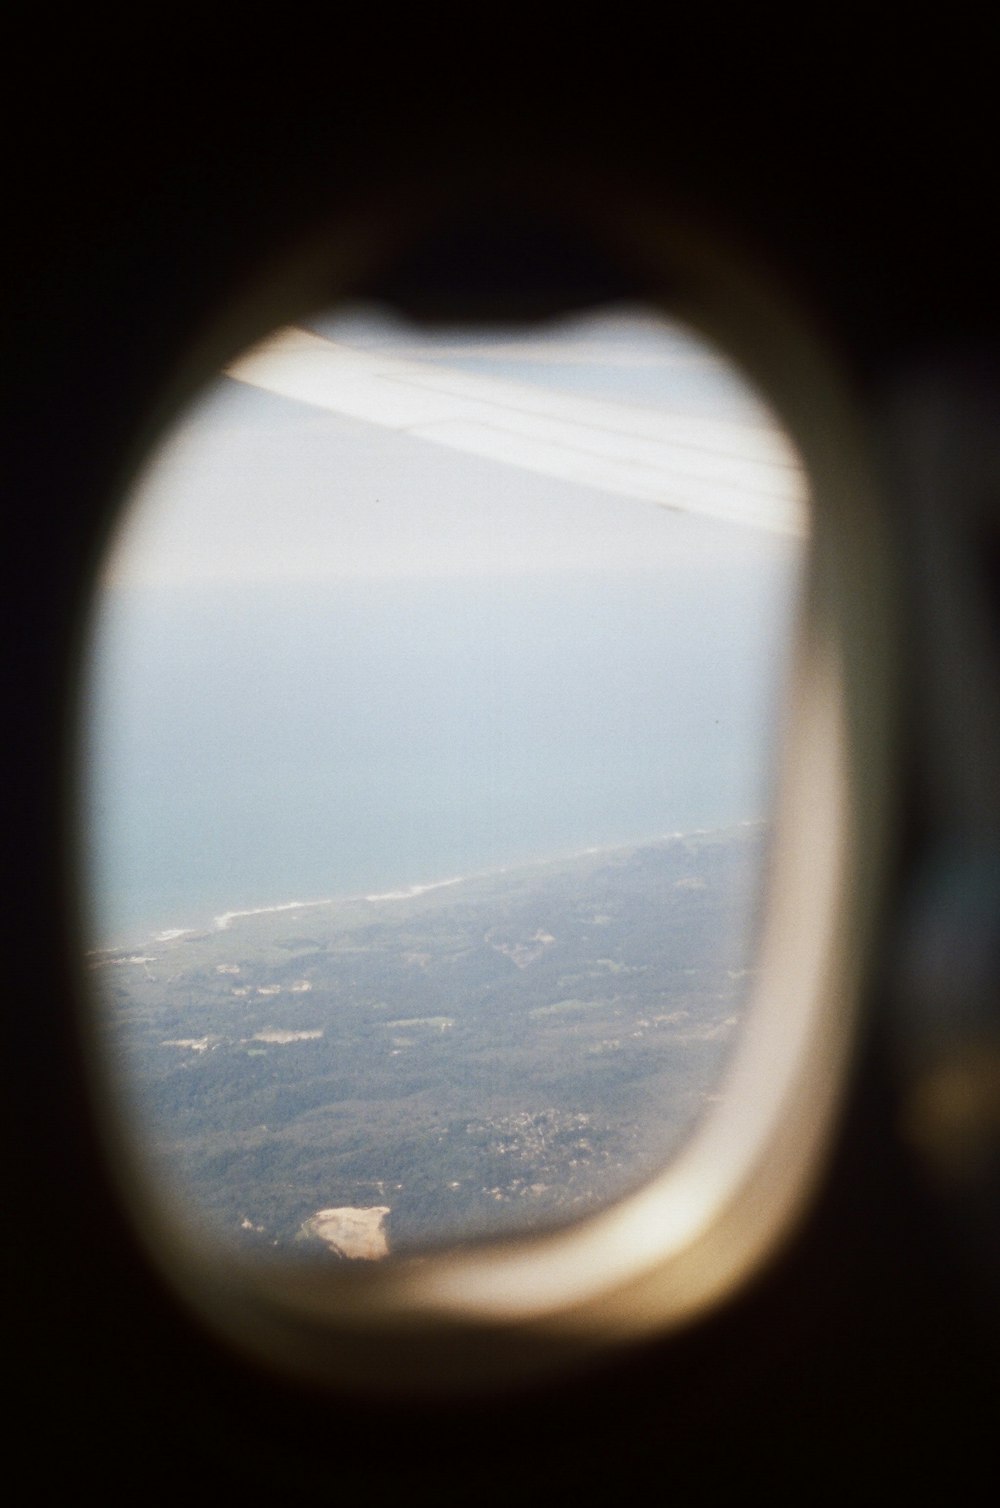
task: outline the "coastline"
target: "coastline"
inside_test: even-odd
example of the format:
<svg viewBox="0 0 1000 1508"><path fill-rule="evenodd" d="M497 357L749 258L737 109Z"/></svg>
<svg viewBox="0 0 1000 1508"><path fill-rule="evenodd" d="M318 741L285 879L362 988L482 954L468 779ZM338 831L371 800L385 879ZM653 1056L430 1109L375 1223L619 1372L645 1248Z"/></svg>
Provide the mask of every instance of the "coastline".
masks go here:
<svg viewBox="0 0 1000 1508"><path fill-rule="evenodd" d="M373 903L394 900L409 899L430 891L459 884L472 877L463 875L435 881L416 884L402 889L370 894L357 894L306 901L295 900L257 907L230 910L213 917L214 931L227 931L233 921L244 917L273 914L285 911L310 909L350 902L364 901ZM157 940L168 940L194 928L170 929L157 935Z"/></svg>
<svg viewBox="0 0 1000 1508"><path fill-rule="evenodd" d="M431 892L510 873L572 862L584 858L638 849L650 845L726 834L766 825L766 817L744 819L718 827L702 827L658 833L644 838L584 847L542 859L472 871L467 874L416 883L408 887L372 893L356 892L304 901L292 900L262 906L231 909L212 916L210 924L168 927L134 936L128 941L96 946L85 951L85 957L94 958L144 946L169 943L183 937L201 936L228 931L232 923L243 918L270 915L285 912L363 903L377 905L388 902L414 899Z"/></svg>

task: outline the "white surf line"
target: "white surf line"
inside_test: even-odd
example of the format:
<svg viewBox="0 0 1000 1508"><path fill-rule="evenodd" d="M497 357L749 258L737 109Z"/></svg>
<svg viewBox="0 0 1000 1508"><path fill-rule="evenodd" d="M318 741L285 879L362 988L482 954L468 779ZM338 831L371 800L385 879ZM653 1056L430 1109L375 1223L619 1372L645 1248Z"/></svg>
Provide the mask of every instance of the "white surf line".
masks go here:
<svg viewBox="0 0 1000 1508"><path fill-rule="evenodd" d="M464 374L374 352L357 351L292 326L270 337L224 369L235 380L323 409L408 434L425 441L607 492L782 534L804 535L807 525L805 476L796 454L782 432L774 426L678 415L557 393L503 379Z"/></svg>
<svg viewBox="0 0 1000 1508"><path fill-rule="evenodd" d="M457 876L442 880L413 885L404 889L374 894L351 893L338 898L326 898L308 901L291 901L265 906L226 911L213 918L215 929L219 931L227 930L232 921L245 917L273 914L289 911L325 907L361 901L372 902L412 898L430 891L462 883L466 876ZM175 929L171 935L180 935L182 930L190 931L195 929Z"/></svg>
<svg viewBox="0 0 1000 1508"><path fill-rule="evenodd" d="M227 930L233 920L245 917L277 913L292 910L315 908L335 904L331 898L311 901L291 901L268 906L227 911L213 918L216 930Z"/></svg>
<svg viewBox="0 0 1000 1508"><path fill-rule="evenodd" d="M420 884L413 885L404 889L381 893L365 895L363 899L369 902L376 902L407 899L416 897L428 892L460 884L473 876L457 876L448 879Z"/></svg>

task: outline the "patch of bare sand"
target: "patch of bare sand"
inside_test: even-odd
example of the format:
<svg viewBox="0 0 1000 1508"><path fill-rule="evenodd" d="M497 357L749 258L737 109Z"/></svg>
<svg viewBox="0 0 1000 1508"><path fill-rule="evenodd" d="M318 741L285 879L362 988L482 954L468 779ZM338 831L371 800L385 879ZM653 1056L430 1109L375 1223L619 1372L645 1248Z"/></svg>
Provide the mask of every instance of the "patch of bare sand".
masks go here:
<svg viewBox="0 0 1000 1508"><path fill-rule="evenodd" d="M318 1039L323 1036L323 1029L297 1030L275 1029L256 1032L251 1040L271 1044L284 1045L294 1042Z"/></svg>
<svg viewBox="0 0 1000 1508"><path fill-rule="evenodd" d="M390 1207L378 1206L369 1208L343 1207L320 1210L303 1224L300 1233L303 1237L317 1237L339 1256L356 1260L380 1260L389 1254L388 1238L385 1229L385 1220L390 1212Z"/></svg>

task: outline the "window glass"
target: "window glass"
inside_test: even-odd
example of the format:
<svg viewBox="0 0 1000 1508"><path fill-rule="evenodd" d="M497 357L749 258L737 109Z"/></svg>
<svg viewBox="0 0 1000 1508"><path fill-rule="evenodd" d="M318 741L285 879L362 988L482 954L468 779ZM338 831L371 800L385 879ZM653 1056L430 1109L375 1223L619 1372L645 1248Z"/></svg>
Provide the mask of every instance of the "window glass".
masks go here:
<svg viewBox="0 0 1000 1508"><path fill-rule="evenodd" d="M541 328L427 331L360 307L284 330L227 368L167 436L140 478L107 558L94 612L83 745L90 952L100 1036L119 1085L121 1115L148 1166L198 1223L242 1248L368 1260L474 1235L537 1229L604 1205L661 1167L719 1096L753 976L756 911L806 516L802 468L771 414L729 364L693 333L639 308L611 308Z"/></svg>

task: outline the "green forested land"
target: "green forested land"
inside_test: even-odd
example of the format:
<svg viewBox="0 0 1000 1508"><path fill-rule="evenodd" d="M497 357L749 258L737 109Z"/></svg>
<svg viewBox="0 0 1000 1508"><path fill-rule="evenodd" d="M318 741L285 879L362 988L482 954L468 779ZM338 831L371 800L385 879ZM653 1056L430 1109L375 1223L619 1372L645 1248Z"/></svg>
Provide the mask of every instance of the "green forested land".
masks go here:
<svg viewBox="0 0 1000 1508"><path fill-rule="evenodd" d="M229 929L92 957L103 1036L122 1082L124 1103L148 1152L200 1213L244 1244L285 1247L318 1208L387 1204L392 1248L562 1220L621 1194L667 1158L717 1090L747 994L754 905L764 857L765 829L755 826L628 848L466 881L404 900L354 901L235 919ZM320 1037L267 1042L258 1033L322 1031Z"/></svg>

